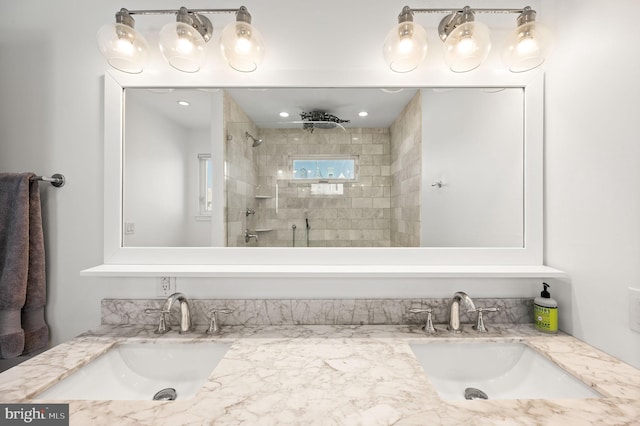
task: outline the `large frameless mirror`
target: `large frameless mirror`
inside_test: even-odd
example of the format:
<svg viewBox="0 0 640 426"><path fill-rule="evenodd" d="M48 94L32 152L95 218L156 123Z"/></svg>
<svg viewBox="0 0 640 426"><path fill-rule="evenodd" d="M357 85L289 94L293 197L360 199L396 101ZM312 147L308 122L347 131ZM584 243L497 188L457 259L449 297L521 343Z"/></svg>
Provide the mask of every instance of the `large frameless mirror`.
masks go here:
<svg viewBox="0 0 640 426"><path fill-rule="evenodd" d="M524 247L524 88L341 88L213 89L175 88L169 89L125 88L123 243L124 247L200 247L218 244L233 247ZM213 144L224 144L224 161L221 165L211 155ZM212 220L213 207L224 207L223 223ZM215 193L213 181L224 182L224 193ZM211 113L221 101L223 115ZM224 136L221 140L211 129L221 129Z"/></svg>

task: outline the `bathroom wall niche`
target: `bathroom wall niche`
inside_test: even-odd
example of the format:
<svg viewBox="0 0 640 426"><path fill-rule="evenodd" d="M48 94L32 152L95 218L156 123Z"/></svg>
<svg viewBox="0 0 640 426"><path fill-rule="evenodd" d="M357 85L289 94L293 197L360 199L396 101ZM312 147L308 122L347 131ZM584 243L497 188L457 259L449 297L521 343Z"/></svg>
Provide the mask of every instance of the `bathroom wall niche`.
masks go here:
<svg viewBox="0 0 640 426"><path fill-rule="evenodd" d="M108 73L105 80L105 264L281 264L284 258L292 264L376 264L381 256L390 264L542 264L542 75L507 85L476 84L472 87L417 87L391 90L377 87L342 89L346 92L403 92L407 95L389 121L369 115L365 126L350 114L351 122L331 129L316 128L313 132L305 131L295 110L288 120L260 117L252 108L273 101L260 101L270 93L304 91L292 88L188 87L184 85L151 86L131 76L114 76ZM195 92L205 95L210 104L208 128L200 127L203 141L208 135L212 161L222 173L213 186L214 199L225 201L213 207L211 218L197 218L199 242L127 242L127 224L133 222L136 232L141 232L139 219L129 218L128 196L143 199L132 190L127 179L141 169L127 152L127 116L134 93L150 92L159 100L164 92L176 94ZM479 148L483 137L495 142L496 134L512 126L515 147L499 166L486 163L498 153L504 154L504 148L493 144L485 156L469 155L468 161L478 160L470 178L509 206L504 210L512 212L508 238L498 242L485 240L459 240L449 243L442 240L430 246L423 231L437 220L423 215L426 205L435 205L447 190L455 188L458 180L437 167L423 168L432 161L426 148L429 138L445 145L456 137L444 134L447 126L441 126L438 138L427 134L437 124L423 116L429 97L440 98L447 94L475 93L487 97L512 96L509 118L496 112L495 134L486 133L487 118L475 121L461 108L469 102L451 101L451 127L469 128L469 134L459 137ZM328 144L335 152L359 156L360 175L368 180L346 183L342 194L304 194L323 182L292 183L289 157L299 154L325 155ZM256 166L255 179L239 190L247 196L241 202L233 201L235 207L257 211L230 226L228 178L230 174L229 143L239 144ZM370 223L389 220L378 234L383 236L384 243L354 243L334 237L348 233L364 235L363 229L346 229L347 224ZM325 108L338 117L345 116L336 105L343 101L336 88L313 88L316 98L298 108ZM489 214L484 218L470 220L470 229L490 228L486 219L501 207L493 199L488 210L479 205L478 210ZM194 196L184 200L170 200L171 204L193 212ZM259 231L258 243L244 244L243 231ZM264 208L284 218L281 230L272 216L265 221ZM498 185L508 182L514 193L501 198ZM261 250L261 257L248 260L242 253L246 250ZM296 193L298 200L284 206L286 192ZM484 169L512 173L487 176L477 175ZM279 234L270 251L258 247ZM327 223L340 221L343 230L322 228ZM307 218L311 224L310 241L307 249L305 230ZM139 173L144 180L158 179L156 172ZM404 212L397 204L401 198L412 202ZM293 249L292 224L297 225L298 241ZM245 132L263 142L254 148ZM394 172L404 176L397 187L393 187ZM301 133L303 140L297 147L289 143ZM420 149L405 142L413 138L421 143ZM324 240L313 238L313 231L322 232ZM197 155L204 148L196 148L187 157ZM331 199L338 200L339 207L330 207ZM342 241L331 248L325 241ZM420 124L412 127L402 126L408 121ZM456 149L469 153L472 149L460 146ZM325 217L314 216L326 207ZM360 151L355 154L349 148L357 145ZM435 120L442 125L447 114ZM340 141L326 143L333 135ZM277 118L278 109L268 111ZM456 207L460 211L473 210L466 207ZM452 224L451 229L461 228L460 224ZM248 107L243 95L252 101ZM155 208L157 215L163 210L160 206ZM231 120L230 110L238 116ZM301 147L314 148L307 153Z"/></svg>

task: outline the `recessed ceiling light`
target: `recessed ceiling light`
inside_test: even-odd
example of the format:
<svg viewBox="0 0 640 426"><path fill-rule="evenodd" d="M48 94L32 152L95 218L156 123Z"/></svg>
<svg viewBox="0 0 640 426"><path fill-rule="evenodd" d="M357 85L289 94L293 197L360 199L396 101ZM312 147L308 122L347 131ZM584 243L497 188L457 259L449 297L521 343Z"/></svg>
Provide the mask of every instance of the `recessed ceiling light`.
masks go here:
<svg viewBox="0 0 640 426"><path fill-rule="evenodd" d="M280 117L287 118L285 117L289 117L289 113L285 111L279 113Z"/></svg>
<svg viewBox="0 0 640 426"><path fill-rule="evenodd" d="M190 102L189 102L185 100L181 100L177 101L178 105L181 105L179 106L185 107L190 106Z"/></svg>
<svg viewBox="0 0 640 426"><path fill-rule="evenodd" d="M362 111L357 114L361 117L365 117L368 116L368 112L364 111Z"/></svg>

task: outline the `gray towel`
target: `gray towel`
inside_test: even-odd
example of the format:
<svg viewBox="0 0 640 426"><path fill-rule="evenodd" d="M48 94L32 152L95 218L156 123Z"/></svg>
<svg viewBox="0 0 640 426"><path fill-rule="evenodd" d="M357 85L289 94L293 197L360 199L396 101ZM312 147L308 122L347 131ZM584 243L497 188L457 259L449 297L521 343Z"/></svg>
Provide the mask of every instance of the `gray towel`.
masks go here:
<svg viewBox="0 0 640 426"><path fill-rule="evenodd" d="M46 304L46 284L44 238L42 223L39 185L37 180L30 181L29 190L29 258L25 304L22 309L22 326L25 336L25 353L31 353L46 347L49 342L49 328L45 321L44 309Z"/></svg>
<svg viewBox="0 0 640 426"><path fill-rule="evenodd" d="M46 300L46 287L44 257L44 246L39 193L37 181L30 182L31 173L0 173L0 358L11 358L26 352L32 352L48 345L49 331L44 319L44 307Z"/></svg>

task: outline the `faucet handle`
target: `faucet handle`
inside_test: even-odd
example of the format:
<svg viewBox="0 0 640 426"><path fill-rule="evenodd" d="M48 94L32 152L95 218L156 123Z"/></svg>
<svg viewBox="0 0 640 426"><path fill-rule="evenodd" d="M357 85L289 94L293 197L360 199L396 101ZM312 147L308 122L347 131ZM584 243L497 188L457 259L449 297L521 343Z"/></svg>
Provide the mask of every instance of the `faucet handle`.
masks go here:
<svg viewBox="0 0 640 426"><path fill-rule="evenodd" d="M408 313L416 314L419 313L427 313L427 317L425 325L421 329L425 331L425 333L431 334L435 334L437 331L433 325L432 316L432 308L428 308L424 309L420 308L412 308L407 310Z"/></svg>
<svg viewBox="0 0 640 426"><path fill-rule="evenodd" d="M492 307L488 308L476 308L475 310L478 314L476 324L473 328L477 331L480 332L488 332L488 330L485 325L483 319L483 312L497 312L501 310L499 307Z"/></svg>
<svg viewBox="0 0 640 426"><path fill-rule="evenodd" d="M223 314L229 314L233 312L233 310L226 308L213 308L208 311L211 315L209 328L206 330L206 334L218 334L221 332L221 328L219 324L218 317L218 313Z"/></svg>
<svg viewBox="0 0 640 426"><path fill-rule="evenodd" d="M154 333L157 334L164 334L172 329L167 323L165 315L169 313L169 312L163 309L153 308L147 308L143 310L145 314L151 314L160 313L160 317L158 326Z"/></svg>
<svg viewBox="0 0 640 426"><path fill-rule="evenodd" d="M228 308L214 308L216 307L209 309L209 313L213 313L215 312L223 314L229 314L233 312L233 310Z"/></svg>

